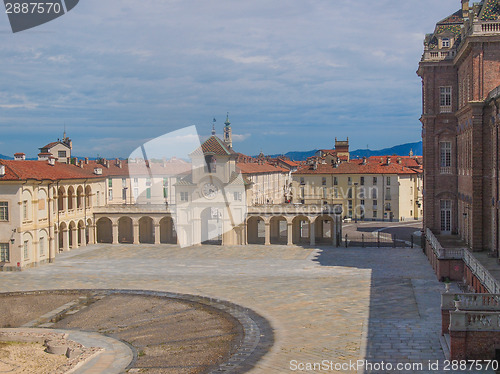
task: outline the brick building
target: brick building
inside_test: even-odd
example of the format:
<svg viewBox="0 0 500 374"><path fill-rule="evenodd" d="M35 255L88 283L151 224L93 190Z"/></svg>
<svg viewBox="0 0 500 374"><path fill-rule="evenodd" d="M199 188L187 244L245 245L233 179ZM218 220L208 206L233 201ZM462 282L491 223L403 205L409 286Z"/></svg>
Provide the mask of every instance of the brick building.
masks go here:
<svg viewBox="0 0 500 374"><path fill-rule="evenodd" d="M422 127L424 166L424 227L439 235L457 235L474 251L498 251L499 242L498 229L498 149L497 145L499 117L500 51L500 8L496 1L486 0L470 8L467 0L461 0L462 9L437 23L434 33L427 35L424 42L424 53L419 65L418 74L422 79L423 111L421 119Z"/></svg>

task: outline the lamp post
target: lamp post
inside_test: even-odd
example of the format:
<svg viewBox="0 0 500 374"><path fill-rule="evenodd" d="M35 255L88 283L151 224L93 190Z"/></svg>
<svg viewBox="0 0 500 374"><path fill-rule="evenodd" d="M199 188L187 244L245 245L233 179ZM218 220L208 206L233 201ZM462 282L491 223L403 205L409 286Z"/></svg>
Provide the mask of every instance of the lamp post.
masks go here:
<svg viewBox="0 0 500 374"><path fill-rule="evenodd" d="M356 213L357 207L357 187L358 183L354 183L354 215L356 225L357 223L357 211Z"/></svg>

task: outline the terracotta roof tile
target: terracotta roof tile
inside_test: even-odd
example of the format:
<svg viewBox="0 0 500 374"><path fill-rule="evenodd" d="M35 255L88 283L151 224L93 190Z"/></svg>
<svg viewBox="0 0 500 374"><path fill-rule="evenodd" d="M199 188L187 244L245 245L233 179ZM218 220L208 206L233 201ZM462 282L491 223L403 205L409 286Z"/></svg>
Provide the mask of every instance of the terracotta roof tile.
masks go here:
<svg viewBox="0 0 500 374"><path fill-rule="evenodd" d="M205 154L220 155L231 155L236 154L232 149L228 148L222 140L215 136L212 136L202 143L200 147L190 154L195 154L200 155L201 153Z"/></svg>
<svg viewBox="0 0 500 374"><path fill-rule="evenodd" d="M293 174L404 174L416 174L416 171L408 167L398 164L392 160L390 164L370 161L363 165L363 160L350 160L352 161L340 163L336 168L330 164L317 164L316 170L310 165L301 165L297 171Z"/></svg>
<svg viewBox="0 0 500 374"><path fill-rule="evenodd" d="M242 174L251 174L268 173L279 172L286 173L289 171L286 169L278 166L274 166L268 163L261 164L257 163L237 163L236 165Z"/></svg>
<svg viewBox="0 0 500 374"><path fill-rule="evenodd" d="M0 177L0 181L5 181L26 180L30 179L39 180L58 180L77 179L98 178L102 176L93 175L93 168L92 171L83 169L77 166L59 163L56 162L55 165L51 165L46 161L24 161L0 160L0 164L5 165L6 167L6 174L4 177Z"/></svg>

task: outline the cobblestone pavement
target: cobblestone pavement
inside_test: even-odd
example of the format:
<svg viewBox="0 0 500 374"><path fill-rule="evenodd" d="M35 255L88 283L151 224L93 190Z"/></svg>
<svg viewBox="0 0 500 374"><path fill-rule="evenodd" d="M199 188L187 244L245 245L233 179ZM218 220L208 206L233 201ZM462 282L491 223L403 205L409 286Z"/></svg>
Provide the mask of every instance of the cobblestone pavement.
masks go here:
<svg viewBox="0 0 500 374"><path fill-rule="evenodd" d="M425 363L423 372L438 373L427 369L428 360L445 360L439 343L440 321L440 293L443 288L437 281L427 260L420 249L303 247L269 246L224 247L204 246L183 249L167 245L95 245L58 255L56 263L21 272L0 273L0 291L15 291L45 289L92 288L143 289L192 294L222 299L250 308L268 319L275 331L275 345L256 365L250 373L282 373L301 368L300 364L321 362L327 360L340 365L366 358L369 362L386 361L397 363ZM356 370L296 370L296 372L359 372ZM383 373L387 371L374 370L369 372Z"/></svg>

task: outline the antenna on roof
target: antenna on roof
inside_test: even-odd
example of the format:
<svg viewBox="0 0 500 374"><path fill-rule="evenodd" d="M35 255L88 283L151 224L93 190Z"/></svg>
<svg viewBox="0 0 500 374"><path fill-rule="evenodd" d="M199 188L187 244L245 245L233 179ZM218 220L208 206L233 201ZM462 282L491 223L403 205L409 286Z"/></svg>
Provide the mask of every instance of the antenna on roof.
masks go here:
<svg viewBox="0 0 500 374"><path fill-rule="evenodd" d="M212 133L212 134L214 137L216 133L215 129L215 126L216 120L214 116L213 120Z"/></svg>

